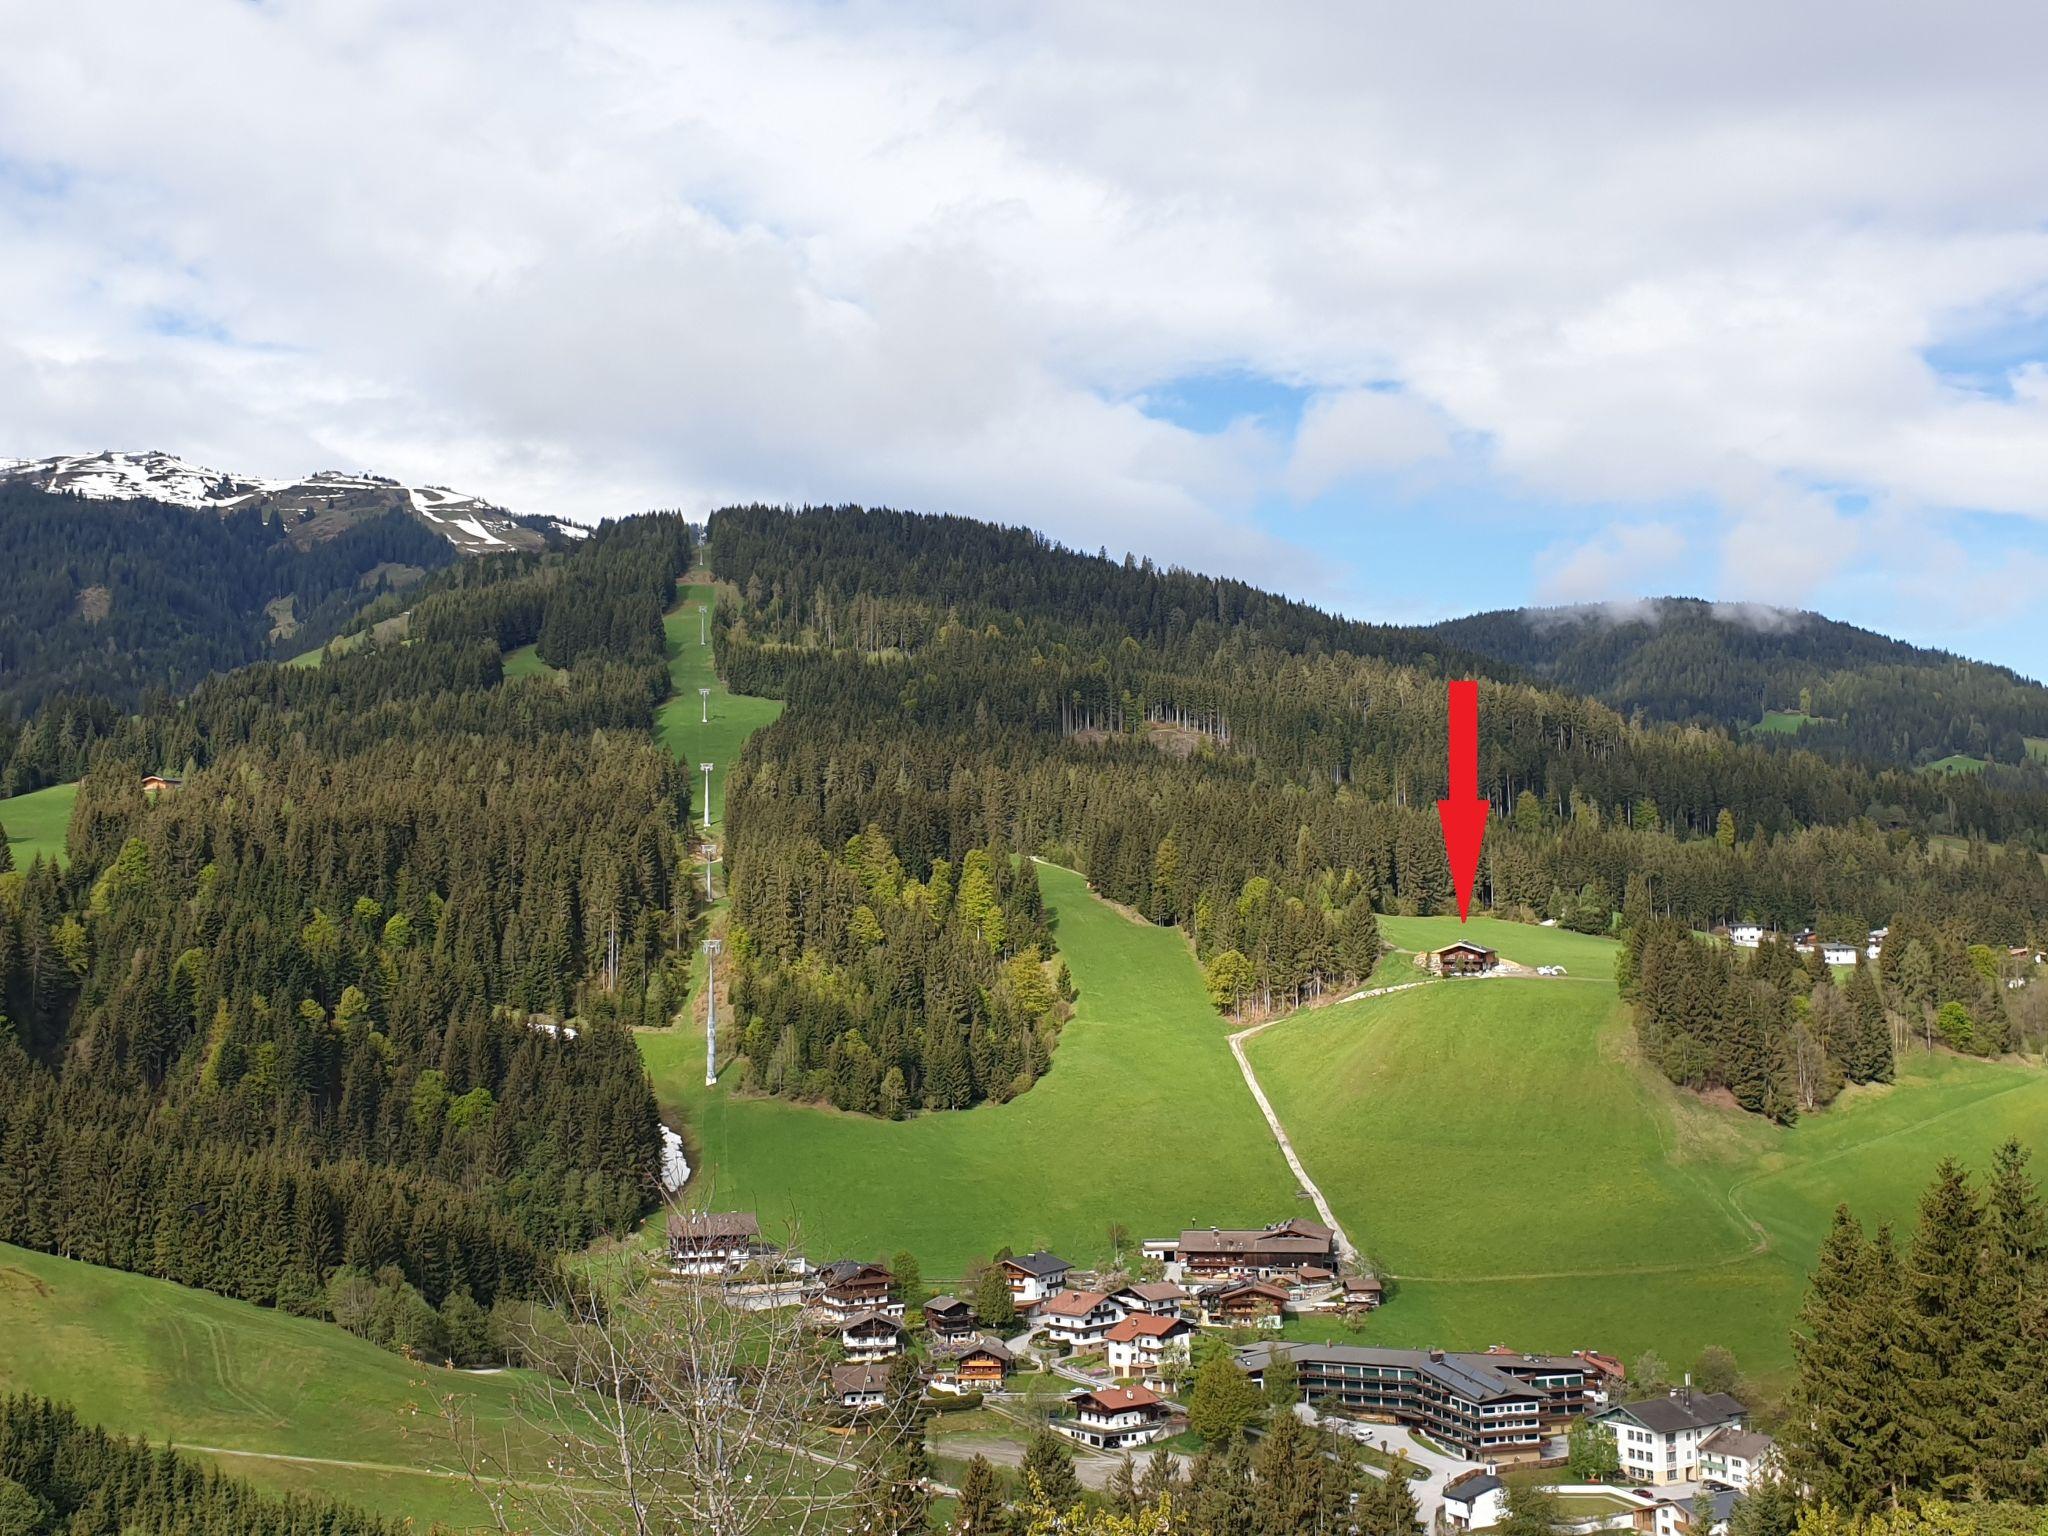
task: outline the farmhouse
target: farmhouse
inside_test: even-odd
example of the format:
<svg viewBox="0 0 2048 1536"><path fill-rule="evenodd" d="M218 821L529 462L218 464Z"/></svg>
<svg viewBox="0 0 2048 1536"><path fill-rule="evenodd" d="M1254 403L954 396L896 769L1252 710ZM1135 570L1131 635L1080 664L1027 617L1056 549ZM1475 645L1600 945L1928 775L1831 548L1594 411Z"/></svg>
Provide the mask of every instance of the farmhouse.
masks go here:
<svg viewBox="0 0 2048 1536"><path fill-rule="evenodd" d="M865 1312L879 1311L894 1317L902 1317L903 1304L889 1295L895 1280L890 1271L881 1265L841 1259L823 1267L818 1273L823 1285L818 1304L834 1319L843 1320Z"/></svg>
<svg viewBox="0 0 2048 1536"><path fill-rule="evenodd" d="M1384 1301L1384 1284L1375 1274L1344 1277L1338 1300L1339 1309L1348 1314L1353 1314L1376 1310Z"/></svg>
<svg viewBox="0 0 2048 1536"><path fill-rule="evenodd" d="M1114 1376L1135 1378L1150 1386L1164 1390L1164 1366L1168 1360L1186 1361L1194 1328L1182 1318L1135 1312L1113 1325L1105 1336L1107 1363Z"/></svg>
<svg viewBox="0 0 2048 1536"><path fill-rule="evenodd" d="M1127 1449L1161 1437L1168 1432L1169 1411L1161 1397L1140 1385L1080 1390L1067 1399L1073 1416L1053 1419L1053 1427L1084 1444L1107 1450Z"/></svg>
<svg viewBox="0 0 2048 1536"><path fill-rule="evenodd" d="M1063 1288L1072 1265L1050 1252L1040 1251L1028 1255L1004 1259L1001 1266L1008 1281L1014 1303L1019 1311L1029 1312Z"/></svg>
<svg viewBox="0 0 2048 1536"><path fill-rule="evenodd" d="M1196 1299L1203 1323L1212 1326L1278 1326L1291 1298L1288 1289L1269 1281L1249 1278L1234 1278L1198 1291Z"/></svg>
<svg viewBox="0 0 2048 1536"><path fill-rule="evenodd" d="M1490 1527L1499 1523L1505 1511L1505 1486L1498 1477L1483 1471L1475 1471L1447 1484L1442 1493L1442 1511L1445 1521L1454 1528L1466 1531Z"/></svg>
<svg viewBox="0 0 2048 1536"><path fill-rule="evenodd" d="M1585 1389L1585 1366L1573 1357L1514 1356L1291 1343L1246 1346L1237 1353L1238 1364L1262 1386L1266 1365L1276 1352L1285 1351L1295 1360L1302 1396L1311 1403L1326 1402L1424 1431L1469 1459L1503 1465L1540 1459L1545 1439L1577 1413Z"/></svg>
<svg viewBox="0 0 2048 1536"><path fill-rule="evenodd" d="M1696 1481L1703 1475L1702 1450L1704 1443L1724 1429L1746 1429L1747 1407L1728 1394L1699 1392L1687 1385L1665 1396L1619 1405L1599 1414L1596 1419L1614 1433L1624 1478L1649 1485Z"/></svg>
<svg viewBox="0 0 2048 1536"><path fill-rule="evenodd" d="M141 777L140 786L145 795L151 795L178 790L182 785L181 779L152 774Z"/></svg>
<svg viewBox="0 0 2048 1536"><path fill-rule="evenodd" d="M1093 1291L1062 1290L1044 1303L1041 1310L1044 1332L1052 1339L1080 1348L1100 1343L1110 1328L1122 1315L1122 1309L1105 1294Z"/></svg>
<svg viewBox="0 0 2048 1536"><path fill-rule="evenodd" d="M923 1309L927 1330L934 1340L943 1341L965 1337L973 1333L976 1321L970 1303L945 1293L926 1301Z"/></svg>
<svg viewBox="0 0 2048 1536"><path fill-rule="evenodd" d="M1760 947L1764 934L1762 926L1751 921L1732 925L1728 931L1730 940L1736 947L1753 948Z"/></svg>
<svg viewBox="0 0 2048 1536"><path fill-rule="evenodd" d="M758 1218L752 1213L727 1212L671 1212L667 1224L670 1254L675 1268L686 1275L734 1275L775 1250L761 1242Z"/></svg>
<svg viewBox="0 0 2048 1536"><path fill-rule="evenodd" d="M886 1358L902 1351L905 1335L904 1326L898 1319L880 1311L869 1311L844 1320L839 1325L840 1344L852 1360L871 1361Z"/></svg>
<svg viewBox="0 0 2048 1536"><path fill-rule="evenodd" d="M832 1389L839 1405L847 1410L862 1411L882 1406L885 1402L889 1368L886 1364L867 1362L848 1362L833 1367L831 1374Z"/></svg>
<svg viewBox="0 0 2048 1536"><path fill-rule="evenodd" d="M1165 1316L1177 1316L1183 1303L1190 1297L1180 1285L1164 1281L1131 1283L1112 1293L1110 1299L1127 1315L1144 1313Z"/></svg>
<svg viewBox="0 0 2048 1536"><path fill-rule="evenodd" d="M1015 1359L1013 1353L1000 1341L984 1336L974 1336L938 1346L935 1352L937 1363L937 1384L953 1392L1000 1390Z"/></svg>
<svg viewBox="0 0 2048 1536"><path fill-rule="evenodd" d="M1443 976L1485 975L1495 971L1499 965L1499 955L1493 950L1469 941L1461 940L1437 950L1427 952L1423 958L1428 971Z"/></svg>
<svg viewBox="0 0 2048 1536"><path fill-rule="evenodd" d="M1716 1431L1700 1443L1701 1477L1738 1490L1746 1490L1764 1477L1775 1463L1775 1441L1769 1436L1753 1431L1727 1427Z"/></svg>
<svg viewBox="0 0 2048 1536"><path fill-rule="evenodd" d="M1308 1265L1334 1271L1337 1255L1335 1234L1330 1227L1296 1218L1259 1229L1194 1229L1183 1231L1170 1250L1169 1262L1178 1264L1184 1273L1195 1278L1231 1274L1250 1274L1265 1277L1292 1275Z"/></svg>

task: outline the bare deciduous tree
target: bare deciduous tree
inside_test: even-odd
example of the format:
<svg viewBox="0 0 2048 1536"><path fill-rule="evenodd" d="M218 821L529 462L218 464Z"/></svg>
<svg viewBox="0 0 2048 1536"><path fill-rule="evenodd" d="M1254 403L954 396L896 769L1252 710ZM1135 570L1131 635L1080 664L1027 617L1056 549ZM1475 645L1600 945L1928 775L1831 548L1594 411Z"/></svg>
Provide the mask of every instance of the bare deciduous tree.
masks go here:
<svg viewBox="0 0 2048 1536"><path fill-rule="evenodd" d="M766 1306L765 1287L729 1285L720 1278L676 1274L644 1252L623 1249L581 1270L573 1288L555 1301L559 1322L522 1343L542 1366L517 1395L517 1422L494 1426L477 1420L466 1397L452 1394L440 1403L444 1429L460 1464L504 1531L556 1536L743 1536L770 1530L790 1536L859 1530L874 1524L876 1499L890 1496L878 1451L922 1434L915 1384L860 1414L850 1432L833 1383L837 1343L796 1305Z"/></svg>

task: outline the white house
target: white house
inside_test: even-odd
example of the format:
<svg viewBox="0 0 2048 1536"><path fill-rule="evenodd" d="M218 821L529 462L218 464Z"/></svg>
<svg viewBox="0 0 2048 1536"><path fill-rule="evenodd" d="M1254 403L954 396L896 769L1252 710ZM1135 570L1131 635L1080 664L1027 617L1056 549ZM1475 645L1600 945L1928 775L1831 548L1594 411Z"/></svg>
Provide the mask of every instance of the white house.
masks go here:
<svg viewBox="0 0 2048 1536"><path fill-rule="evenodd" d="M1138 1379L1147 1385L1163 1390L1165 1365L1170 1360L1187 1361L1194 1327L1183 1319L1148 1313L1133 1313L1113 1325L1105 1335L1107 1363L1114 1376Z"/></svg>
<svg viewBox="0 0 2048 1536"><path fill-rule="evenodd" d="M671 1264L677 1272L690 1275L714 1276L738 1274L754 1262L776 1252L762 1241L758 1219L753 1213L729 1212L670 1212L667 1223Z"/></svg>
<svg viewBox="0 0 2048 1536"><path fill-rule="evenodd" d="M1731 943L1738 947L1753 948L1759 947L1762 941L1764 930L1760 924L1746 922L1732 925L1729 930Z"/></svg>
<svg viewBox="0 0 2048 1536"><path fill-rule="evenodd" d="M1835 942L1823 943L1822 950L1824 962L1831 966L1854 966L1858 959L1858 947L1851 943Z"/></svg>
<svg viewBox="0 0 2048 1536"><path fill-rule="evenodd" d="M1479 1471L1468 1474L1447 1485L1443 1490L1441 1507L1445 1521L1454 1528L1462 1530L1480 1529L1497 1525L1505 1514L1505 1486L1499 1478L1487 1472Z"/></svg>
<svg viewBox="0 0 2048 1536"><path fill-rule="evenodd" d="M903 1322L880 1311L870 1311L846 1320L839 1325L839 1342L853 1361L872 1361L886 1358L901 1351L905 1335Z"/></svg>
<svg viewBox="0 0 2048 1536"><path fill-rule="evenodd" d="M1189 1293L1176 1283L1162 1281L1130 1283L1110 1294L1111 1301L1117 1305L1125 1316L1141 1313L1169 1316L1178 1315L1183 1302L1189 1299Z"/></svg>
<svg viewBox="0 0 2048 1536"><path fill-rule="evenodd" d="M1733 1508L1742 1495L1733 1489L1714 1488L1679 1497L1661 1498L1654 1503L1649 1530L1653 1536L1718 1536L1726 1531Z"/></svg>
<svg viewBox="0 0 2048 1536"><path fill-rule="evenodd" d="M1746 1428L1747 1408L1728 1394L1696 1391L1689 1386L1673 1390L1668 1396L1623 1404L1601 1412L1594 1420L1607 1426L1614 1434L1624 1479L1647 1485L1696 1481L1702 1476L1701 1453L1704 1442L1721 1430Z"/></svg>
<svg viewBox="0 0 2048 1536"><path fill-rule="evenodd" d="M1001 1266L1011 1289L1013 1302L1019 1311L1030 1311L1062 1289L1072 1268L1068 1262L1048 1252L1040 1251L1023 1256L1004 1259Z"/></svg>
<svg viewBox="0 0 2048 1536"><path fill-rule="evenodd" d="M1164 1436L1169 1430L1169 1409L1157 1394L1141 1386L1083 1389L1067 1398L1074 1415L1053 1420L1054 1428L1085 1444L1107 1450L1127 1449Z"/></svg>
<svg viewBox="0 0 2048 1536"><path fill-rule="evenodd" d="M1040 1309L1043 1330L1049 1338L1080 1348L1100 1344L1107 1333L1123 1316L1123 1309L1107 1295L1092 1291L1062 1290L1045 1301Z"/></svg>
<svg viewBox="0 0 2048 1536"><path fill-rule="evenodd" d="M1700 1468L1702 1477L1738 1490L1746 1490L1763 1477L1775 1461L1775 1441L1770 1437L1758 1432L1729 1427L1716 1431L1700 1444Z"/></svg>

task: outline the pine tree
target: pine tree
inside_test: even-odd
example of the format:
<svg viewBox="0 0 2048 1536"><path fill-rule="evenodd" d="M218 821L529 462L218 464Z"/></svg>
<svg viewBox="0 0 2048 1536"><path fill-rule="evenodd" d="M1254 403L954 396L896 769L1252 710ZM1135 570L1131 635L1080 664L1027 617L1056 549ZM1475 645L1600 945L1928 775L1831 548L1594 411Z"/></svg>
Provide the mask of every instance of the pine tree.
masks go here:
<svg viewBox="0 0 2048 1536"><path fill-rule="evenodd" d="M1197 1370L1189 1402L1189 1425L1208 1445L1216 1446L1244 1436L1259 1419L1262 1406L1260 1392L1225 1350L1213 1351Z"/></svg>
<svg viewBox="0 0 2048 1536"><path fill-rule="evenodd" d="M1022 1465L1022 1481L1025 1488L1032 1490L1037 1501L1055 1510L1064 1510L1080 1499L1081 1486L1072 1465L1072 1454L1065 1440L1052 1429L1041 1427L1028 1443Z"/></svg>
<svg viewBox="0 0 2048 1536"><path fill-rule="evenodd" d="M1797 1373L1783 1442L1793 1481L1812 1490L1816 1498L1851 1511L1869 1510L1887 1497L1896 1480L1888 1457L1892 1445L1889 1340L1893 1295L1879 1291L1886 1269L1847 1207L1840 1206L1821 1249L1793 1339Z"/></svg>
<svg viewBox="0 0 2048 1536"><path fill-rule="evenodd" d="M1985 1236L1982 1207L1963 1167L1945 1158L1920 1203L1918 1225L1903 1265L1897 1340L1891 1360L1900 1388L1897 1408L1904 1437L1902 1462L1905 1478L1918 1489L1944 1496L1966 1495L1973 1475L1979 1410L1993 1386L1986 1373L1982 1249Z"/></svg>
<svg viewBox="0 0 2048 1536"><path fill-rule="evenodd" d="M1009 1524L1006 1500L1000 1476L986 1458L977 1453L969 1462L959 1485L955 1515L951 1530L957 1536L1002 1536Z"/></svg>

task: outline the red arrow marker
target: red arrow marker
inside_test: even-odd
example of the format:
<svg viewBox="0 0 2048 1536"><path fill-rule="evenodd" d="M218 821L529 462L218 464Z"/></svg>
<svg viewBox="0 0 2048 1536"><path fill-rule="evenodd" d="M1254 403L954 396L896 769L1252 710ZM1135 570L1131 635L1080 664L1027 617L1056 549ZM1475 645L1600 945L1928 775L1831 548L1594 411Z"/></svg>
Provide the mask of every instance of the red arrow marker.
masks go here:
<svg viewBox="0 0 2048 1536"><path fill-rule="evenodd" d="M1471 679L1448 682L1449 797L1437 803L1461 921L1468 920L1490 804L1479 796L1477 762L1477 683Z"/></svg>

